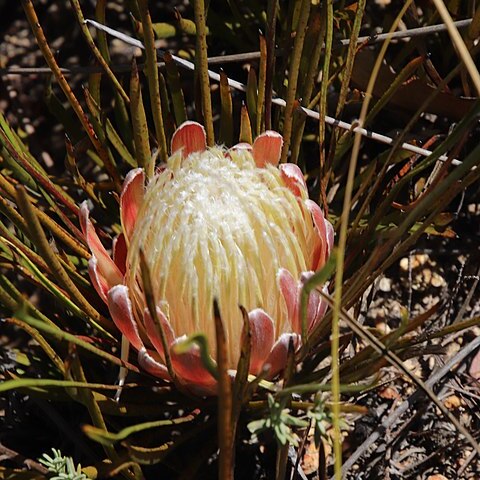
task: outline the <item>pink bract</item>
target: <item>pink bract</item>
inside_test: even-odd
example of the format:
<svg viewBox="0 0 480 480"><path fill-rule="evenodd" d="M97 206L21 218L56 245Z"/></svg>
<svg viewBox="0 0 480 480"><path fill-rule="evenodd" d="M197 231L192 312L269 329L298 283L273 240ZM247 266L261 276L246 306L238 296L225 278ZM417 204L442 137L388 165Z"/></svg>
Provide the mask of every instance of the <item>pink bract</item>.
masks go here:
<svg viewBox="0 0 480 480"><path fill-rule="evenodd" d="M172 318L172 311L178 312L167 298L168 285L155 291L157 304L156 321L150 317L139 278L133 248L138 248L138 231L142 229L146 238L151 235L144 206L149 197L150 185L161 180L166 185L178 172L172 167L167 173L163 168L147 186L144 171L138 168L130 171L126 177L120 199L120 213L122 234L115 239L112 258L102 244L90 219L86 203L81 204L80 223L92 256L89 262L89 273L93 286L108 307L115 325L137 351L140 366L152 375L165 379L170 379L166 366L166 354L161 334L163 330L175 376L188 390L200 394L215 394L216 381L202 363L198 347L193 346L186 352L178 347L190 335L197 333L192 326L183 326L187 319ZM257 375L267 368L271 379L284 369L290 342L297 348L301 345L302 326L299 312L300 296L304 282L325 264L331 251L333 242L333 229L318 205L309 199L304 177L297 165L283 164L277 168L284 139L277 132L267 131L257 137L253 145L240 144L227 151L217 148L211 151L218 157L238 160L236 165L246 165L252 175L256 176L260 185L280 194L278 202L291 202L296 220L295 228L281 223L272 225L272 232L283 229L282 235L293 242L297 238L303 254L292 251L292 258L300 256L296 264L307 267L293 275L287 266L294 261L282 254L283 260L272 259L278 267L267 296L279 292L279 299L268 300L278 306L276 315L266 310L263 305L250 305L248 315L251 337L250 374ZM179 127L172 138L172 158L168 160L182 168L195 154L201 169L203 155L208 153L204 128L199 123L188 121ZM327 307L318 292L312 292L309 298L307 313L307 328L309 332L322 318ZM232 327L230 343L237 345L230 356L233 370L236 366L240 338L235 338L241 326L227 326L227 334ZM242 252L230 252L227 247L233 243L229 237L219 239L217 243L226 255L237 255L243 261ZM262 240L267 246L276 240L268 238L268 229L276 215L272 214L272 218L265 223L267 230L261 231ZM180 221L194 221L193 214L183 220L173 219L171 224L165 221L166 229ZM258 279L263 267L256 265L257 273L251 278ZM216 340L207 334L210 350ZM155 275L162 275L161 267L151 269ZM259 210L258 219L267 214ZM171 235L181 234L171 229ZM219 188L224 188L219 178ZM155 219L164 214L160 211ZM270 262L269 257L261 261ZM245 265L246 272L251 267Z"/></svg>

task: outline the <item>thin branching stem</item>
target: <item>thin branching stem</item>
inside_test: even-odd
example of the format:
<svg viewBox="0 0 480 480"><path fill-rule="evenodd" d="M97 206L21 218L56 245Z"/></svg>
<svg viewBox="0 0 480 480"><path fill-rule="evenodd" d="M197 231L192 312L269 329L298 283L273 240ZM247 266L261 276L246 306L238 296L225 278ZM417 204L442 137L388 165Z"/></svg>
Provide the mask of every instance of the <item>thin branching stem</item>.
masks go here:
<svg viewBox="0 0 480 480"><path fill-rule="evenodd" d="M366 0L358 0L357 9L348 46L349 46L345 64L343 71L343 75L336 112L336 118L340 115L344 108L347 97L351 75L353 68L360 29L362 24L364 10L366 4Z"/></svg>
<svg viewBox="0 0 480 480"><path fill-rule="evenodd" d="M355 133L359 133L363 136L380 143L391 145L395 144L395 140L387 135L381 134L368 130L357 124L354 125L327 115L325 118L325 122L330 125ZM97 28L104 30L111 35L139 48L144 48L143 44L139 41L92 20L87 21ZM424 156L431 156L431 151L406 142L402 142L399 148ZM181 67L191 71L195 68L193 63L177 56L172 55L173 60ZM246 92L246 86L240 82L228 77L228 85L232 88L242 92ZM319 113L309 108L299 107L308 117L319 120ZM286 101L282 98L271 98L271 103L282 107L286 107ZM208 76L215 81L220 82L220 75L214 71L208 70ZM451 163L458 166L461 162L455 158ZM445 162L448 156L442 155L438 159ZM267 87L268 85L268 67L267 69ZM267 105L268 96L266 92L266 103ZM268 118L267 113L265 113L265 118Z"/></svg>
<svg viewBox="0 0 480 480"><path fill-rule="evenodd" d="M337 447L341 441L340 420L339 422L340 412L339 406L340 400L340 373L338 357L339 343L339 324L342 302L342 292L345 255L349 218L357 161L360 151L361 135L358 131L355 136L349 167L341 219L335 281L334 302L332 322L332 338L331 342L332 360L332 394L335 462L335 479L341 480L341 449ZM372 97L372 91L378 75L383 58L389 44L388 37L381 49L370 77L358 124L362 126L368 113L369 102ZM407 0L392 25L390 32L395 31L401 19L411 3L411 0Z"/></svg>
<svg viewBox="0 0 480 480"><path fill-rule="evenodd" d="M377 190L388 168L395 153L400 147L404 139L420 116L426 109L429 104L436 98L439 93L443 91L445 86L454 78L461 69L460 63L453 69L448 74L424 101L419 107L415 113L410 119L405 127L392 144L392 148L387 159L381 169L377 174L377 178L374 185L370 190L367 196L358 210L357 215L353 223L352 229L356 230L363 216L366 209L370 203L373 196ZM384 202L376 209L375 216L378 219L382 218L385 211L390 202ZM374 222L370 218L369 229L374 230L378 222ZM476 45L472 53L479 50L480 45ZM439 159L443 161L447 158L443 154ZM460 162L454 160L452 164L457 166Z"/></svg>
<svg viewBox="0 0 480 480"><path fill-rule="evenodd" d="M94 355L98 356L99 358L107 361L114 365L125 367L134 372L139 373L140 371L135 365L125 362L104 350L103 350L84 340L78 336L67 332L61 329L57 325L53 326L42 320L38 320L27 313L22 311L16 313L16 317L42 332L45 332L46 334L66 343L74 344L89 352Z"/></svg>
<svg viewBox="0 0 480 480"><path fill-rule="evenodd" d="M346 309L340 308L339 314L353 332L374 348L376 352L386 357L389 363L397 368L423 391L442 413L468 441L477 452L480 453L480 446L469 432L438 398L428 384L411 372L405 365L400 358L371 333L369 329L365 328L361 325L344 310ZM334 303L327 295L321 293L322 297L326 300L329 305L335 308Z"/></svg>
<svg viewBox="0 0 480 480"><path fill-rule="evenodd" d="M357 9L348 47L345 64L343 68L343 72L342 79L338 101L335 114L336 119L340 117L343 111L347 98L350 87L350 81L357 50L357 43L360 30L362 23L366 0L360 0L357 5ZM339 136L339 132L334 129L332 131L332 139L330 147L329 156L327 162L330 166L335 154L335 151ZM325 182L329 182L329 176L326 177Z"/></svg>
<svg viewBox="0 0 480 480"><path fill-rule="evenodd" d="M103 431L107 432L107 426L101 410L95 398L91 389L85 389L81 388L77 390L75 389L76 396L86 407L95 426ZM79 357L75 356L72 364L71 373L74 378L75 379L83 383L88 383ZM103 445L103 449L112 462L118 462L118 455L113 445ZM124 474L128 472L127 478L135 479L133 473L127 470L123 470Z"/></svg>
<svg viewBox="0 0 480 480"><path fill-rule="evenodd" d="M106 149L99 140L94 131L92 126L89 121L87 116L60 69L48 44L47 40L41 27L32 2L31 0L22 0L22 4L28 21L37 41L37 43L46 61L81 123L104 164L105 168L115 184L117 191L121 191L121 182L117 171L110 159Z"/></svg>
<svg viewBox="0 0 480 480"><path fill-rule="evenodd" d="M416 38L447 30L445 23L423 27L403 30L395 32L390 36L394 39ZM247 62L261 58L261 51L255 51L253 52L208 57L208 63L211 65L221 65L227 63ZM0 68L0 75L19 75L42 74L49 75L53 72L47 67L26 67L10 66ZM60 71L65 75L84 74L99 73L103 72L102 67L97 65L92 65L88 66L83 66L61 67ZM378 34L380 35L358 37L357 44L373 44L382 42L391 34ZM114 64L109 67L116 73L130 72L130 64ZM456 28L465 28L471 25L472 19L470 18L453 22ZM347 46L351 43L351 39L343 39L339 41L334 41L334 48ZM102 24L102 20L98 19L98 23L86 18L85 23L97 27ZM280 49L274 52L275 56L284 55ZM139 71L143 69L146 65L138 64ZM100 38L99 39L100 49L103 55L103 51ZM163 66L163 62L158 62L159 67ZM320 48L324 48L323 44Z"/></svg>
<svg viewBox="0 0 480 480"><path fill-rule="evenodd" d="M33 242L39 250L42 257L51 267L52 274L62 286L82 308L85 313L97 323L107 330L111 329L112 325L95 310L78 289L69 276L63 267L61 263L52 249L37 217L24 187L20 185L16 189L17 195L17 202L20 210L27 224Z"/></svg>
<svg viewBox="0 0 480 480"><path fill-rule="evenodd" d="M436 7L446 26L454 44L468 72L477 91L477 95L480 95L480 74L471 55L466 46L464 41L458 31L443 0L432 0Z"/></svg>
<svg viewBox="0 0 480 480"><path fill-rule="evenodd" d="M79 0L69 0L77 17L79 26L80 26L82 33L91 51L107 76L114 86L117 91L126 103L128 104L130 100L129 100L128 96L110 68L106 60L96 45L84 20L83 13L80 5Z"/></svg>

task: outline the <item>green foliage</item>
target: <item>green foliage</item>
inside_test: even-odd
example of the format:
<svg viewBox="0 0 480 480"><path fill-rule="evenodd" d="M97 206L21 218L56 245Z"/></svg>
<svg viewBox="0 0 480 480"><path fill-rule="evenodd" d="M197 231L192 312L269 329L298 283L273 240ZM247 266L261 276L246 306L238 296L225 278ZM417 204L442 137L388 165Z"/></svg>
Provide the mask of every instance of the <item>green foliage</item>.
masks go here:
<svg viewBox="0 0 480 480"><path fill-rule="evenodd" d="M79 463L76 468L72 457L67 457L62 455L61 451L54 448L52 448L53 455L51 456L45 453L43 455L38 461L43 464L51 472L56 475L50 477L51 480L88 480L91 478L81 471L82 469Z"/></svg>
<svg viewBox="0 0 480 480"><path fill-rule="evenodd" d="M314 405L312 409L308 410L306 416L313 422L314 430L314 440L317 447L319 446L322 438L327 438L327 426L331 425L332 421L332 416L331 412L325 409L325 405L320 396L316 395Z"/></svg>
<svg viewBox="0 0 480 480"><path fill-rule="evenodd" d="M258 441L258 438L263 432L272 431L279 445L284 446L290 444L298 447L298 436L295 430L303 430L312 425L314 429L314 439L315 443L318 447L322 438L328 440L327 430L331 427L332 421L332 415L331 411L327 409L324 401L320 395L316 396L313 403L305 407L307 412L300 414L292 414L292 409L287 407L291 401L286 395L276 399L273 394L268 394L267 398L268 406L268 410L264 418L251 421L247 426L252 435L253 440ZM342 430L347 427L346 423L342 419Z"/></svg>
<svg viewBox="0 0 480 480"><path fill-rule="evenodd" d="M269 410L266 417L258 420L253 421L248 424L249 431L256 437L264 431L272 429L276 439L280 445L284 445L291 444L298 447L298 437L291 428L304 428L308 426L308 421L297 417L290 414L290 410L286 407L287 399L276 400L273 395L269 394L267 398Z"/></svg>

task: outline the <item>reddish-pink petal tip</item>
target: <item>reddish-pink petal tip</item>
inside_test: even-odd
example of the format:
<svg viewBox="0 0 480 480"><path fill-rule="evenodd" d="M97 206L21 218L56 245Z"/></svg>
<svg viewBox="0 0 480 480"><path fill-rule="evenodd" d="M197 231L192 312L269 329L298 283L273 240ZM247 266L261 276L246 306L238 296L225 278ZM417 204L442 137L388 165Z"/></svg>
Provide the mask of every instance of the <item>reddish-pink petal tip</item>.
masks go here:
<svg viewBox="0 0 480 480"><path fill-rule="evenodd" d="M171 144L171 154L181 150L182 158L185 159L192 153L199 151L200 152L205 151L207 147L205 129L201 124L191 121L186 121L176 129L172 137Z"/></svg>
<svg viewBox="0 0 480 480"><path fill-rule="evenodd" d="M267 377L273 378L285 368L288 357L288 354L290 342L293 342L293 347L295 351L299 348L301 342L300 340L300 336L294 333L283 333L275 343L269 356L265 364L271 366Z"/></svg>
<svg viewBox="0 0 480 480"><path fill-rule="evenodd" d="M271 317L262 309L255 309L248 313L250 328L251 340L250 373L257 375L261 370L273 346L274 340L274 323Z"/></svg>
<svg viewBox="0 0 480 480"><path fill-rule="evenodd" d="M152 375L164 379L170 379L170 376L166 367L161 361L156 353L143 347L138 351L138 361L140 366L146 371Z"/></svg>
<svg viewBox="0 0 480 480"><path fill-rule="evenodd" d="M253 150L253 149L252 145L246 142L242 142L233 146L230 150L235 151L247 151L252 152Z"/></svg>
<svg viewBox="0 0 480 480"><path fill-rule="evenodd" d="M108 304L107 294L111 287L108 283L104 276L99 273L98 264L96 257L92 255L88 263L88 271L92 284L99 295L104 302Z"/></svg>
<svg viewBox="0 0 480 480"><path fill-rule="evenodd" d="M92 258L96 258L91 263L90 267L91 277L93 271L97 284L95 288L100 292L97 286L101 284L105 286L101 291L104 291L122 282L123 275L106 250L101 242L89 217L89 211L86 201L81 204L79 215L80 224L88 246L92 254ZM101 294L102 298L105 299Z"/></svg>
<svg viewBox="0 0 480 480"><path fill-rule="evenodd" d="M128 173L125 179L120 197L120 211L122 226L127 242L130 239L135 226L137 215L143 201L144 196L145 174L142 168L137 168Z"/></svg>
<svg viewBox="0 0 480 480"><path fill-rule="evenodd" d="M298 197L303 198L303 196L306 196L307 188L305 180L302 172L298 166L290 163L286 163L279 166L280 173L285 185L292 193Z"/></svg>
<svg viewBox="0 0 480 480"><path fill-rule="evenodd" d="M143 343L139 335L136 321L133 314L132 305L129 296L128 287L122 285L118 285L109 290L108 295L108 307L115 325L134 347L135 349L139 350L143 347Z"/></svg>
<svg viewBox="0 0 480 480"><path fill-rule="evenodd" d="M215 386L217 382L204 366L200 356L200 348L194 344L189 351L185 353L177 353L175 347L179 343L186 341L186 335L176 339L173 343L170 349L172 363L173 369L180 383L193 391L203 391L208 392Z"/></svg>
<svg viewBox="0 0 480 480"><path fill-rule="evenodd" d="M327 230L327 224L331 226L329 222L325 218L322 210L313 200L308 199L304 202L311 213L314 225L318 234L318 244L314 252L314 256L311 268L316 271L324 265L327 260L330 250L329 244L333 241L333 227L328 233ZM331 238L328 238L327 233Z"/></svg>
<svg viewBox="0 0 480 480"><path fill-rule="evenodd" d="M161 325L160 326L156 325L151 316L147 307L145 310L143 320L148 338L160 356L164 359L164 349L159 328L161 327L165 336L166 342L169 347L174 339L174 333L170 323L165 315L158 306L156 308L157 317Z"/></svg>
<svg viewBox="0 0 480 480"><path fill-rule="evenodd" d="M257 167L264 167L268 164L275 166L279 164L283 143L283 137L277 132L269 130L256 137L253 146L253 156Z"/></svg>

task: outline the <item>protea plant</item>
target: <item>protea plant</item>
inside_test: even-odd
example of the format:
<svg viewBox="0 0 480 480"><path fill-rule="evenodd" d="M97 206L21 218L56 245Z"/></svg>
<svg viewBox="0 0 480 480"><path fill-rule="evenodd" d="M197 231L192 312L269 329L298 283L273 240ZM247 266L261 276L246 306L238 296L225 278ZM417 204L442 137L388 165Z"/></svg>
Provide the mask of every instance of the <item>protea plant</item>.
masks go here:
<svg viewBox="0 0 480 480"><path fill-rule="evenodd" d="M268 131L258 136L253 145L239 144L229 150L219 147L207 148L204 128L197 122L185 122L174 134L171 147L172 155L147 183L144 169L134 169L127 175L120 198L120 214L123 233L115 239L112 259L100 241L90 220L86 202L81 206L81 225L92 254L89 265L90 278L98 293L105 302L117 327L138 352L138 363L151 374L166 379L170 378L166 360L168 355L175 376L188 390L202 394L216 393L216 381L202 361L198 346L193 345L187 350L177 347L193 334L204 333L211 352L215 353L215 333L213 305L216 300L225 329L229 369L235 370L239 359L243 325L241 306L247 311L251 337L250 373L255 375L262 371L272 379L284 368L290 341L298 348L301 343L302 322L299 311L301 289L305 280L325 264L333 244L333 229L316 203L309 199L302 171L294 164L278 164L284 139L276 132ZM318 292L310 294L307 311L307 329L311 329L323 316L326 306ZM152 291L156 302L156 322L148 309L141 267L141 251L151 274Z"/></svg>

